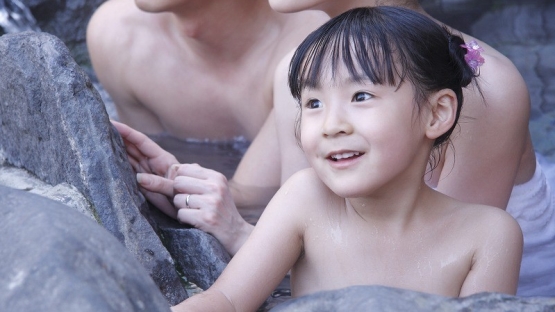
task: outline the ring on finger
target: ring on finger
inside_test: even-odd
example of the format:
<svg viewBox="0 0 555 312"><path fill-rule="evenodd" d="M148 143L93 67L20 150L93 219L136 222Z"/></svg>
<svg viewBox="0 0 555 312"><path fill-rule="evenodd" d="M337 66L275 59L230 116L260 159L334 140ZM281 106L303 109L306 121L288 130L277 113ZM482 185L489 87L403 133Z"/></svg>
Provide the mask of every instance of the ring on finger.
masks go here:
<svg viewBox="0 0 555 312"><path fill-rule="evenodd" d="M186 207L187 208L191 208L189 205L189 200L191 195L189 193L186 198L186 203L185 201Z"/></svg>

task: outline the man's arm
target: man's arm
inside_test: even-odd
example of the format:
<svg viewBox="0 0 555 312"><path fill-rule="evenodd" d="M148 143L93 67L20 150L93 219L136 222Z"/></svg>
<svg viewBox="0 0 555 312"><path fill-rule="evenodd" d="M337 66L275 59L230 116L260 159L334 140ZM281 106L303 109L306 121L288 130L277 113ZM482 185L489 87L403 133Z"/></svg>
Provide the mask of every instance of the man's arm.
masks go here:
<svg viewBox="0 0 555 312"><path fill-rule="evenodd" d="M237 206L265 206L270 200L280 186L280 168L279 147L277 137L274 113L272 111L267 118L263 126L255 138L242 158L233 177L229 182L230 187L234 201Z"/></svg>
<svg viewBox="0 0 555 312"><path fill-rule="evenodd" d="M309 165L303 152L296 139L295 134L296 121L300 110L296 101L291 94L288 85L288 76L289 64L294 52L293 50L278 64L274 81L274 107L276 122L277 135L280 148L279 153L281 161L281 182L282 184L292 175L301 169L308 168Z"/></svg>
<svg viewBox="0 0 555 312"><path fill-rule="evenodd" d="M126 51L124 46L128 44L129 35L127 32L127 27L120 22L128 13L129 9L125 1L112 0L106 2L99 6L92 16L87 26L86 38L88 51L94 71L99 81L109 94L113 101L118 104L123 103L130 103L135 101L126 82L124 74L124 64L126 64L124 57L128 57L129 51Z"/></svg>

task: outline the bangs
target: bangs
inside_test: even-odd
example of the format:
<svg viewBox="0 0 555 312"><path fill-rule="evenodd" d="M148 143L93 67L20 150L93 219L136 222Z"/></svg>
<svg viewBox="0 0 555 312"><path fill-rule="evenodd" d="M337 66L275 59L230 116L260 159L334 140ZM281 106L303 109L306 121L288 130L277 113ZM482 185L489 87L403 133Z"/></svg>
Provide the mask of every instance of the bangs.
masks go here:
<svg viewBox="0 0 555 312"><path fill-rule="evenodd" d="M289 87L294 98L300 101L302 91L306 88L316 88L321 86L325 71L330 71L333 81L340 66L345 66L352 80L359 82L363 80L368 80L374 84L385 84L396 86L404 80L406 66L403 61L402 52L394 45L395 40L390 40L385 23L379 21L381 17L365 14L362 18L357 16L357 12L354 12L339 21L332 20L308 36L297 49L291 61L289 72ZM396 60L402 70L400 70L395 66ZM371 18L372 22L367 20Z"/></svg>

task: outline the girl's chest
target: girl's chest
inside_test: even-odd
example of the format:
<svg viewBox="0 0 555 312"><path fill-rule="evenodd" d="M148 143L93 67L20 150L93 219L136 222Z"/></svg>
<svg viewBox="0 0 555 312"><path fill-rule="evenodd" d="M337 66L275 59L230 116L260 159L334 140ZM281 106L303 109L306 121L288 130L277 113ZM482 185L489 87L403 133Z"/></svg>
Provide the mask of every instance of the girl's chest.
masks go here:
<svg viewBox="0 0 555 312"><path fill-rule="evenodd" d="M363 235L331 227L316 236L307 235L305 243L304 253L293 269L291 278L294 295L309 293L320 290L341 288L353 285L381 285L407 289L449 296L458 296L463 283L471 268L474 251L464 238L459 238L443 233L436 235L415 235L411 237L392 239L378 233Z"/></svg>

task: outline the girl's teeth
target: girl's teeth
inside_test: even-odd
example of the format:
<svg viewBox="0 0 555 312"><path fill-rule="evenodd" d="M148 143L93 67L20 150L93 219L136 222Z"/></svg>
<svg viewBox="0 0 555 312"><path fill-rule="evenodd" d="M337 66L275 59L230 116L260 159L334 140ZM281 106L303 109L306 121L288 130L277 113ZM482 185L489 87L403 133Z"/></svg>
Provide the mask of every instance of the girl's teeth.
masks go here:
<svg viewBox="0 0 555 312"><path fill-rule="evenodd" d="M337 160L348 158L359 155L359 152L348 152L350 153L345 153L333 155L332 158L332 159Z"/></svg>

